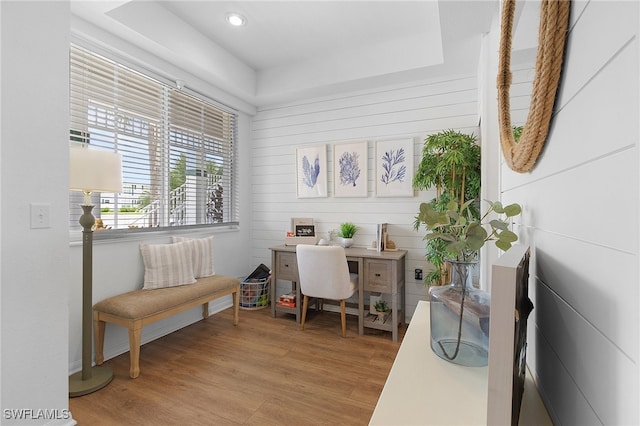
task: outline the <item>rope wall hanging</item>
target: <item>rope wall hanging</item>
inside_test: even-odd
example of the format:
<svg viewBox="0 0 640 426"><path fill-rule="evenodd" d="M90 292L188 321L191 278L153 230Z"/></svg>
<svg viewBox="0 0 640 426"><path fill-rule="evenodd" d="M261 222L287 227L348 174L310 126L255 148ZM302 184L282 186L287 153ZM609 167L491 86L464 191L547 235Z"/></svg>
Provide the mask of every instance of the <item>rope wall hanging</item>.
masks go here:
<svg viewBox="0 0 640 426"><path fill-rule="evenodd" d="M537 59L529 112L519 142L515 143L511 121L509 92L511 83L511 73L510 66L513 22L516 0L503 0L500 48L497 82L500 135L502 151L508 165L512 170L522 173L531 171L546 141L562 66L565 43L569 19L570 0L542 0L539 29Z"/></svg>

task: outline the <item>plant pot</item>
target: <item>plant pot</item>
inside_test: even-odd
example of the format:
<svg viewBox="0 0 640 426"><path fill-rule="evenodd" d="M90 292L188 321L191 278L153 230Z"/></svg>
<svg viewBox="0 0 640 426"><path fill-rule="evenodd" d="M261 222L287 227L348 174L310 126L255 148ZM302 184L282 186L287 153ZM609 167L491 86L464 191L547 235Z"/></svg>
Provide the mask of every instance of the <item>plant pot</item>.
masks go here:
<svg viewBox="0 0 640 426"><path fill-rule="evenodd" d="M449 285L441 287L432 287L429 292L430 298L431 349L440 357L450 362L465 366L486 366L488 361L490 298L489 293L473 287L472 282L472 269L478 262L466 262L448 261L451 265L451 281Z"/></svg>
<svg viewBox="0 0 640 426"><path fill-rule="evenodd" d="M377 316L379 321L383 322L385 318L389 313L389 311L386 312L376 311Z"/></svg>
<svg viewBox="0 0 640 426"><path fill-rule="evenodd" d="M353 238L347 238L339 237L338 239L341 246L345 248L350 247L352 246L353 242Z"/></svg>

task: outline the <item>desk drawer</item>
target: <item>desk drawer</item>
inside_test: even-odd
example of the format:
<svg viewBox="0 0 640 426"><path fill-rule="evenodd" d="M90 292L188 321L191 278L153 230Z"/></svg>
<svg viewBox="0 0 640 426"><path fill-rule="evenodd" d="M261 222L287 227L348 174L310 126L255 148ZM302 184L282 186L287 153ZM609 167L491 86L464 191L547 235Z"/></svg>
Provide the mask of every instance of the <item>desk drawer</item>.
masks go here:
<svg viewBox="0 0 640 426"><path fill-rule="evenodd" d="M389 261L384 261L365 259L365 275L364 290L369 291L391 293L392 289L392 263Z"/></svg>
<svg viewBox="0 0 640 426"><path fill-rule="evenodd" d="M277 255L277 267L278 269L276 274L278 279L286 280L291 281L298 281L298 275L296 253L286 253L278 252Z"/></svg>

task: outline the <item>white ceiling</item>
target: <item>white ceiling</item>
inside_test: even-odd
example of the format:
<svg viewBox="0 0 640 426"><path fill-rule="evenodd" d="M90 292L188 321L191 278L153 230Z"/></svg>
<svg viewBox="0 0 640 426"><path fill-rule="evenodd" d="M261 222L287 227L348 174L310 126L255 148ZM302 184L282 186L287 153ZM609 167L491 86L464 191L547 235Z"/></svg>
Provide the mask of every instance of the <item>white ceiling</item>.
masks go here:
<svg viewBox="0 0 640 426"><path fill-rule="evenodd" d="M489 30L499 8L499 0L327 1L141 1L71 1L72 28L77 34L86 32L77 28L97 28L150 53L252 105L260 105L293 100L306 96L320 96L346 90L366 89L375 85L397 83L443 75L477 72L481 35ZM228 12L239 12L249 20L245 27L232 27L225 21ZM179 74L170 78L183 79Z"/></svg>

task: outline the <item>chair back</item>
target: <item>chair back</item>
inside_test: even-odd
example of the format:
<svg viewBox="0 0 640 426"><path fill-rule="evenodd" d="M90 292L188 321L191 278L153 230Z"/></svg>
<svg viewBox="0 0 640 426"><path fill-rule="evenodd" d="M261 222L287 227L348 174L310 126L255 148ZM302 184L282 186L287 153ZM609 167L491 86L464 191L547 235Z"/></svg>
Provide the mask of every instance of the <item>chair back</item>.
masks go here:
<svg viewBox="0 0 640 426"><path fill-rule="evenodd" d="M301 292L306 296L338 300L347 299L353 295L355 289L350 276L344 248L339 246L296 245L297 262Z"/></svg>

